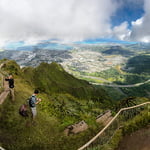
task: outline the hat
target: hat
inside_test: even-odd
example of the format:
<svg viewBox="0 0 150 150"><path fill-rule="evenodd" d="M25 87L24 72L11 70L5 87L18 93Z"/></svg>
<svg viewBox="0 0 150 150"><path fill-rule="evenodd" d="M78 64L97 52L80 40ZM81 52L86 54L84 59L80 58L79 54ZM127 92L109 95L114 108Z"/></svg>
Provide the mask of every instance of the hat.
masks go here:
<svg viewBox="0 0 150 150"><path fill-rule="evenodd" d="M40 92L37 90L35 90L34 93L37 94Z"/></svg>

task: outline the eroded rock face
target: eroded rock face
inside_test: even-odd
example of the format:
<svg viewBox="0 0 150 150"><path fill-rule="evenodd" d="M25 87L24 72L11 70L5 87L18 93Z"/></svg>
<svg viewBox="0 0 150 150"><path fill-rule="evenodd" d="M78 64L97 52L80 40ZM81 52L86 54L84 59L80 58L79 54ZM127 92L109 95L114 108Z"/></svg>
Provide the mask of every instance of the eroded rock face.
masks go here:
<svg viewBox="0 0 150 150"><path fill-rule="evenodd" d="M106 112L102 114L97 117L96 122L101 123L104 125L106 125L112 118L112 116L110 115L112 115L110 110L106 111Z"/></svg>
<svg viewBox="0 0 150 150"><path fill-rule="evenodd" d="M86 122L84 121L80 121L82 122L79 122L75 124L68 126L65 130L64 132L66 136L67 134L69 136L71 134L76 134L80 132L84 131L88 129L88 126Z"/></svg>

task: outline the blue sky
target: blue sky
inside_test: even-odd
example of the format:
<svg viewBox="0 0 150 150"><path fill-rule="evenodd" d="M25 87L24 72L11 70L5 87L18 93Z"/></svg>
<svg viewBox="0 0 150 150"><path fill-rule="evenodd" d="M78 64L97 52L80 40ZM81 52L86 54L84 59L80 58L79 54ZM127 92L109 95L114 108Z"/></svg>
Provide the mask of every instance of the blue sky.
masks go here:
<svg viewBox="0 0 150 150"><path fill-rule="evenodd" d="M150 0L68 0L14 0L13 1L7 0L0 0L0 47L8 46L8 47L20 45L33 45L46 40L55 39L55 42L67 43L76 42L80 42L90 40L93 42L93 40L97 41L98 40L103 42L103 40L110 42L117 40L119 41L136 42L150 42L150 32L149 28L150 24ZM19 42L23 40L23 43Z"/></svg>
<svg viewBox="0 0 150 150"><path fill-rule="evenodd" d="M139 2L137 2L134 0L132 0L136 2L132 2L131 4L131 1L125 0L125 2L124 0L125 4L124 3L120 6L115 13L111 18L112 25L113 27L116 26L120 25L122 22L127 21L129 25L129 28L132 28L132 26L131 22L134 21L135 21L143 16L145 12L144 11L144 1L142 0Z"/></svg>

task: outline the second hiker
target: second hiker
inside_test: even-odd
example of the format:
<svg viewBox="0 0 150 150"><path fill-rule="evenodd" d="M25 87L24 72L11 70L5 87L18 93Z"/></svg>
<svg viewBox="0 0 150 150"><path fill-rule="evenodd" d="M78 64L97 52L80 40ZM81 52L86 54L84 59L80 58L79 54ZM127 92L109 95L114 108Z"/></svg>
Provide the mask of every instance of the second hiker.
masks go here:
<svg viewBox="0 0 150 150"><path fill-rule="evenodd" d="M35 90L31 97L29 99L29 105L31 109L32 115L32 120L34 121L35 118L37 114L36 105L42 100L38 98L37 97L37 96L39 92L38 90Z"/></svg>

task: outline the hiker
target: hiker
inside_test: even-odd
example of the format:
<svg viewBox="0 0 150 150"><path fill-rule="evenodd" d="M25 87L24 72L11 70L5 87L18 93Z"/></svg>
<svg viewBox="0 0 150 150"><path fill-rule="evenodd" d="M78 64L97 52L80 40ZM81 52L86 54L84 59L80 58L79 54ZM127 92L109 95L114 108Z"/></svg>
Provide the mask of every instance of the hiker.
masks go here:
<svg viewBox="0 0 150 150"><path fill-rule="evenodd" d="M24 117L28 117L29 116L28 113L27 107L28 108L26 104L24 104L20 106L19 110L19 114Z"/></svg>
<svg viewBox="0 0 150 150"><path fill-rule="evenodd" d="M14 101L15 98L14 93L14 80L12 75L10 75L4 79L6 80L4 81L8 81L10 93L13 101Z"/></svg>
<svg viewBox="0 0 150 150"><path fill-rule="evenodd" d="M32 121L34 121L37 113L36 106L41 100L42 99L37 98L37 96L39 92L38 90L35 90L31 97L30 97L29 101L29 105L31 109L32 115Z"/></svg>

